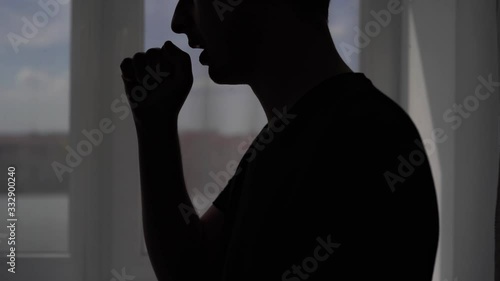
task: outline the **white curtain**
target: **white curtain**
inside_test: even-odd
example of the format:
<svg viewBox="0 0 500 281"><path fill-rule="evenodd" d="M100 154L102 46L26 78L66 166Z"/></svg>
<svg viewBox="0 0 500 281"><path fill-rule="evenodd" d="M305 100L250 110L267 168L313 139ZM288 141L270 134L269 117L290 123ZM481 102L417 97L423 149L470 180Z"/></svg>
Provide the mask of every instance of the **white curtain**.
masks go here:
<svg viewBox="0 0 500 281"><path fill-rule="evenodd" d="M403 102L428 144L427 151L430 156L433 174L437 185L440 208L441 230L435 280L494 280L494 213L498 172L497 143L498 87L488 86L487 80L498 81L498 29L495 0L476 1L458 0L454 1L407 1L408 8L404 16L403 39L402 86Z"/></svg>
<svg viewBox="0 0 500 281"><path fill-rule="evenodd" d="M440 215L440 238L434 280L493 280L494 266L494 213L498 172L497 143L498 87L485 87L483 81L490 79L498 81L498 37L497 0L470 1L464 0L430 1L417 1L405 0L401 17L394 17L389 25L373 38L369 46L362 51L362 69L375 84L407 110L414 121L426 143L438 195ZM362 27L374 22L374 14L387 10L388 5L400 1L362 1ZM480 100L475 91L481 84L481 94L491 93L486 100ZM461 106L465 112L454 111Z"/></svg>

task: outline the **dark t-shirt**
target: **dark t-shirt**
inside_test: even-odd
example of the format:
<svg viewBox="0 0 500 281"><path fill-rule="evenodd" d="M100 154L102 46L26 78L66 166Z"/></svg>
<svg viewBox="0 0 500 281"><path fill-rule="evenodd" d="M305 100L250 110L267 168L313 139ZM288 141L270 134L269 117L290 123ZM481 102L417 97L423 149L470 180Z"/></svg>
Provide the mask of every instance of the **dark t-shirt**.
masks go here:
<svg viewBox="0 0 500 281"><path fill-rule="evenodd" d="M403 109L377 89L363 73L348 73L335 76L325 81L306 94L290 109L278 109L277 118L264 127L241 160L236 173L213 203L225 216L224 233L227 253L222 280L238 281L251 280L385 280L406 280L431 281L439 236L439 221L436 194L428 159L419 134L413 122Z"/></svg>

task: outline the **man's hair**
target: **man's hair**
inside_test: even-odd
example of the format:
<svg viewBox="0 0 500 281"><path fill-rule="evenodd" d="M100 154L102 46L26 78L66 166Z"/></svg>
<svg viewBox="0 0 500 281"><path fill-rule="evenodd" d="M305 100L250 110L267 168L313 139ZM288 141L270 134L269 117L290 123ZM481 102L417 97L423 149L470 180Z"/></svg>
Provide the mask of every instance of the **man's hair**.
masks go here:
<svg viewBox="0 0 500 281"><path fill-rule="evenodd" d="M289 0L290 2L296 10L298 15L302 18L308 21L317 22L323 22L328 20L330 0Z"/></svg>

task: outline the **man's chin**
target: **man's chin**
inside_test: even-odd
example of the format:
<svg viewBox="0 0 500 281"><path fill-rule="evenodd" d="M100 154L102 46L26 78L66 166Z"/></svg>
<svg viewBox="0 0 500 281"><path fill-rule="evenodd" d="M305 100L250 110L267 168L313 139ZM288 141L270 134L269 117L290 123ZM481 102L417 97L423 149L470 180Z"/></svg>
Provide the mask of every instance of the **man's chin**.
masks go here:
<svg viewBox="0 0 500 281"><path fill-rule="evenodd" d="M247 84L242 76L237 74L237 72L226 68L219 68L215 66L211 65L209 65L208 72L209 76L214 83L224 85L234 85Z"/></svg>

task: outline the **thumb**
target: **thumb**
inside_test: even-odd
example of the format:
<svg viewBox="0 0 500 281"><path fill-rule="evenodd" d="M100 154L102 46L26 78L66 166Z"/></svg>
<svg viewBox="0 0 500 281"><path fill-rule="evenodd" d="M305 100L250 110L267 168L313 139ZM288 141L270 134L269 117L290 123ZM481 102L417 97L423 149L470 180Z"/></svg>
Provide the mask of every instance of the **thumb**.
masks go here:
<svg viewBox="0 0 500 281"><path fill-rule="evenodd" d="M173 75L175 76L176 72L185 73L192 73L191 59L190 56L175 45L171 41L167 41L161 49L162 58L162 63L173 64Z"/></svg>

